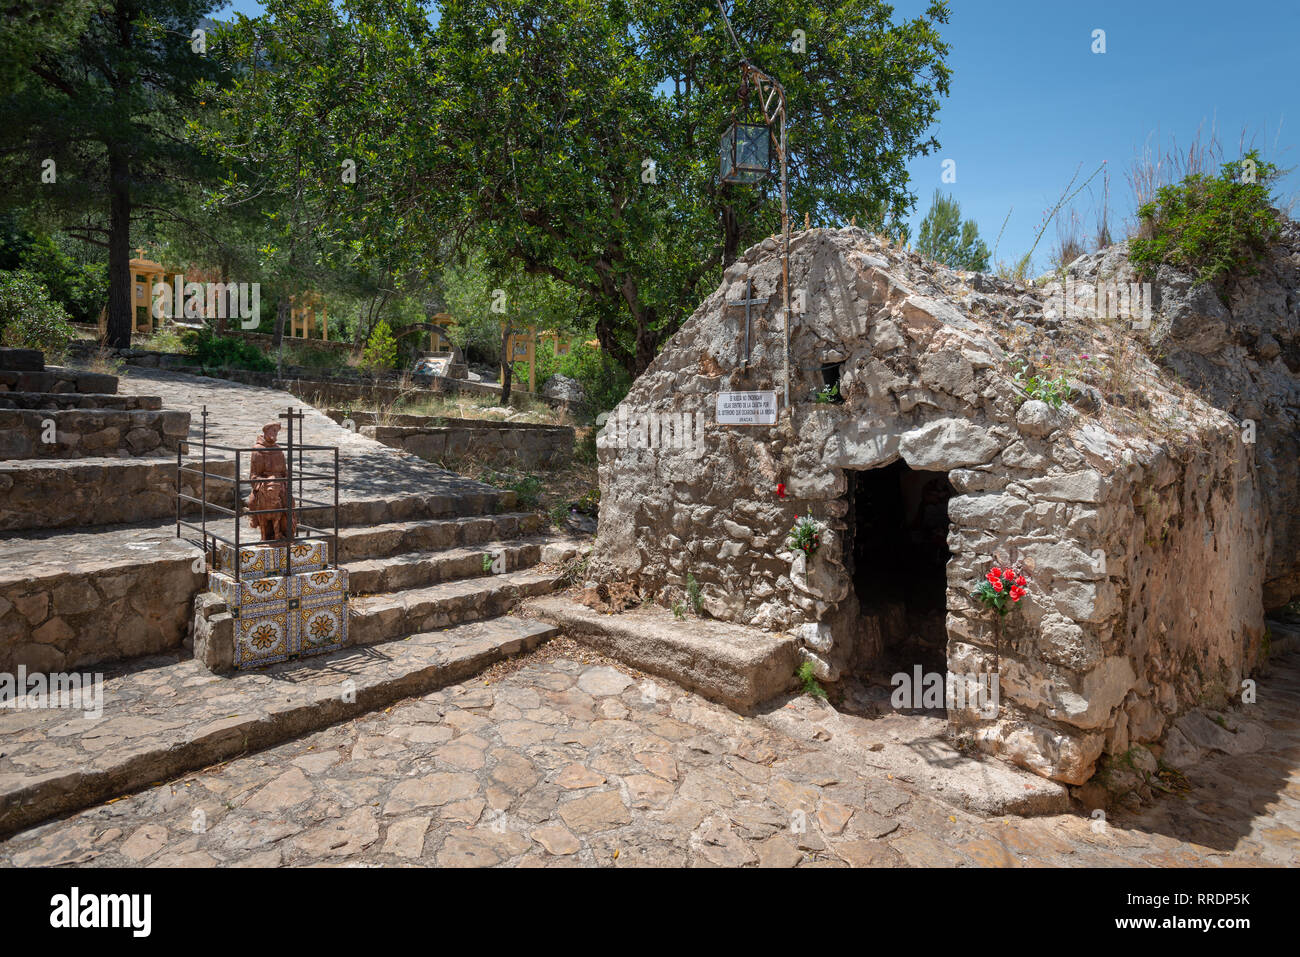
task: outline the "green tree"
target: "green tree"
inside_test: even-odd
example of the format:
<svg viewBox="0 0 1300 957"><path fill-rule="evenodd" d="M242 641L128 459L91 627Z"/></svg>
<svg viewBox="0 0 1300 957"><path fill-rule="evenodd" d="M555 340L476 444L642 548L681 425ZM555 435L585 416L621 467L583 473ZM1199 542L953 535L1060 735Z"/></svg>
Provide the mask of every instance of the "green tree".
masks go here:
<svg viewBox="0 0 1300 957"><path fill-rule="evenodd" d="M365 346L360 363L362 367L375 374L394 368L397 360L397 345L387 321L381 318L376 323Z"/></svg>
<svg viewBox="0 0 1300 957"><path fill-rule="evenodd" d="M27 70L6 74L0 93L0 150L6 187L2 198L10 205L32 206L76 238L107 248L109 267L108 339L112 345L128 346L134 317L129 270L132 219L142 213L168 211L181 184L204 176L205 161L180 134L185 119L198 103L194 88L200 80L220 76L214 59L196 51L192 35L215 0L104 0L86 9L74 3L56 2L49 7L54 16L70 10L75 30L51 26L45 13L35 17L47 29L21 50Z"/></svg>
<svg viewBox="0 0 1300 957"><path fill-rule="evenodd" d="M982 272L989 268L990 251L978 234L978 225L972 220L962 221L959 203L952 197L936 189L930 209L920 224L917 250L926 257L955 269Z"/></svg>
<svg viewBox="0 0 1300 957"><path fill-rule="evenodd" d="M242 161L257 171L250 195L269 182L286 206L315 211L313 232L336 261L361 258L397 273L450 250L450 259L479 248L493 274L547 276L577 293L605 353L631 373L641 373L742 248L781 228L776 183L740 187L718 183L718 140L737 106L739 56L713 4L690 0L550 0L446 0L432 26L420 5L396 0L346 0L342 15L326 0L268 0L266 17L238 25L240 77L223 99L223 117L237 129ZM792 216L829 224L850 219L878 228L900 221L916 200L907 188L906 161L938 147L927 135L950 77L937 27L949 17L945 3L936 2L919 18L898 23L882 0L745 0L734 5L733 26L746 55L783 81L789 94ZM339 183L338 169L347 158L356 161L356 183Z"/></svg>
<svg viewBox="0 0 1300 957"><path fill-rule="evenodd" d="M444 126L474 146L451 154L460 221L486 251L568 284L592 300L601 348L633 374L640 374L741 249L780 229L779 195L774 181L760 186L725 185L718 181L718 138L738 108L739 56L713 4L679 0L652 3L556 0L542 9L528 0L451 0L441 8L437 32L445 92L438 93ZM792 215L804 211L821 223L857 219L876 228L901 217L915 200L906 188L906 159L938 145L924 136L949 81L937 25L949 16L945 4L933 3L924 17L895 25L890 6L876 0L748 0L733 4L732 23L745 56L785 83L788 98Z"/></svg>

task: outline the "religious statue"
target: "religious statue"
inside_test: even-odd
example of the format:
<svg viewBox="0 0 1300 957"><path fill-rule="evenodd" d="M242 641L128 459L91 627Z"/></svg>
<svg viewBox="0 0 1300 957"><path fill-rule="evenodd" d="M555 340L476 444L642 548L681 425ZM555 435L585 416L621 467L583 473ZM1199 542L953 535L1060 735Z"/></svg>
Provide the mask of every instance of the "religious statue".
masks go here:
<svg viewBox="0 0 1300 957"><path fill-rule="evenodd" d="M246 504L250 510L281 509L289 508L289 512L250 514L250 525L261 532L261 541L290 540L296 531L296 519L291 511L293 504L286 479L288 474L285 455L275 441L281 427L277 422L264 426L257 440L250 467L251 493Z"/></svg>

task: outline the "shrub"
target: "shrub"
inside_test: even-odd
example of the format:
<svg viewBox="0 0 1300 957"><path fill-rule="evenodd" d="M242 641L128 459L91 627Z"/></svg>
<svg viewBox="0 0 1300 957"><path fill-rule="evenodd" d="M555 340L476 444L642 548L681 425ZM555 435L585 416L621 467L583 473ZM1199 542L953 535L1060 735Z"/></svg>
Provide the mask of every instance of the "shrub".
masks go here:
<svg viewBox="0 0 1300 957"><path fill-rule="evenodd" d="M1200 284L1238 275L1252 275L1258 270L1256 264L1279 235L1280 221L1269 200L1269 184L1278 174L1277 167L1260 159L1257 150L1248 151L1240 162L1223 164L1218 178L1195 172L1178 183L1160 188L1154 199L1138 208L1142 235L1131 243L1130 261L1148 279L1162 263L1194 272Z"/></svg>
<svg viewBox="0 0 1300 957"><path fill-rule="evenodd" d="M329 370L342 368L347 366L348 353L342 351L323 347L297 343L291 343L287 350L289 364L310 369Z"/></svg>
<svg viewBox="0 0 1300 957"><path fill-rule="evenodd" d="M815 676L815 669L813 663L808 660L799 665L796 671L796 677L800 681L803 692L815 698L826 699L827 693L817 680Z"/></svg>
<svg viewBox="0 0 1300 957"><path fill-rule="evenodd" d="M393 369L396 365L398 353L397 343L386 320L381 318L375 324L363 352L360 365L364 369L374 374Z"/></svg>
<svg viewBox="0 0 1300 957"><path fill-rule="evenodd" d="M691 605L696 615L699 616L703 614L703 598L702 589L698 582L692 574L688 573L686 581L686 590Z"/></svg>
<svg viewBox="0 0 1300 957"><path fill-rule="evenodd" d="M630 390L631 380L626 371L597 348L582 343L576 344L567 354L556 356L549 341L536 349L536 383L539 391L543 389L547 381L555 375L560 374L578 381L584 391L589 409L593 414L613 409ZM527 382L527 362L515 362L513 368L515 382Z"/></svg>
<svg viewBox="0 0 1300 957"><path fill-rule="evenodd" d="M75 333L66 310L51 297L48 290L35 275L24 271L0 273L0 345L41 350L50 359L57 361L63 357Z"/></svg>
<svg viewBox="0 0 1300 957"><path fill-rule="evenodd" d="M234 337L218 337L209 329L204 329L189 338L190 350L201 366L243 369L251 371L273 371L276 365L257 346L246 340Z"/></svg>

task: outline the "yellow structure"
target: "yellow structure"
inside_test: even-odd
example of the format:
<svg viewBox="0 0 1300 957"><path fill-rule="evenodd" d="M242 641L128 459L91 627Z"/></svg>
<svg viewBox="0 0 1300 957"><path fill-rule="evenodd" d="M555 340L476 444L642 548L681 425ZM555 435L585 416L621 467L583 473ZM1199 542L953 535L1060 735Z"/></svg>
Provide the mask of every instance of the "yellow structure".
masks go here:
<svg viewBox="0 0 1300 957"><path fill-rule="evenodd" d="M145 258L143 248L137 248L137 257L130 260L129 268L132 279L132 301L133 313L132 332L151 334L154 328L154 319L152 311L153 299L153 288L155 284L165 281L165 270L161 264ZM101 338L107 335L107 304L101 311L99 319L99 330ZM168 312L170 308L170 299L166 304Z"/></svg>
<svg viewBox="0 0 1300 957"><path fill-rule="evenodd" d="M320 322L321 339L328 341L328 314L322 298L312 291L290 296L290 337L313 338L316 331L318 317Z"/></svg>
<svg viewBox="0 0 1300 957"><path fill-rule="evenodd" d="M430 329L430 351L435 353L452 351L450 341L444 336ZM457 320L451 315L447 313L438 313L433 316L431 322L447 328L457 325Z"/></svg>
<svg viewBox="0 0 1300 957"><path fill-rule="evenodd" d="M506 349L509 362L527 361L529 365L529 392L536 392L536 349L537 341L536 326L529 325L526 333L522 331L512 331L506 340ZM506 327L502 322L499 326L504 336ZM501 374L503 384L505 371L503 367Z"/></svg>

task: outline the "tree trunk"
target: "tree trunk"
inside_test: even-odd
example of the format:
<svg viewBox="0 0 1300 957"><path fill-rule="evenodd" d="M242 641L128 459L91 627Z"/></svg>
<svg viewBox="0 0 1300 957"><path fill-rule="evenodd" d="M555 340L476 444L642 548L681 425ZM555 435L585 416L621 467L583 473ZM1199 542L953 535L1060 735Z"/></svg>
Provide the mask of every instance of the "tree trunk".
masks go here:
<svg viewBox="0 0 1300 957"><path fill-rule="evenodd" d="M218 314L216 318L217 334L223 336L228 332L229 327L228 322L228 318L221 314L226 310L218 310ZM229 257L223 256L221 260L220 269L220 279L223 286L229 283Z"/></svg>
<svg viewBox="0 0 1300 957"><path fill-rule="evenodd" d="M734 205L728 204L722 208L722 222L724 237L724 246L722 266L725 271L737 258L741 236L741 227Z"/></svg>
<svg viewBox="0 0 1300 957"><path fill-rule="evenodd" d="M276 371L278 376L282 369L282 341L284 328L290 312L290 301L287 295L282 294L277 304L277 312L273 330L273 341L272 346L276 354Z"/></svg>
<svg viewBox="0 0 1300 957"><path fill-rule="evenodd" d="M130 224L131 208L129 163L125 157L114 151L109 156L110 204L109 267L109 295L106 337L106 345L115 348L129 348L134 324L133 277L130 265Z"/></svg>
<svg viewBox="0 0 1300 957"><path fill-rule="evenodd" d="M508 352L508 344L511 331L510 325L506 323L503 328L500 355L500 363L502 370L502 385L500 406L505 407L509 406L512 383L512 366Z"/></svg>

